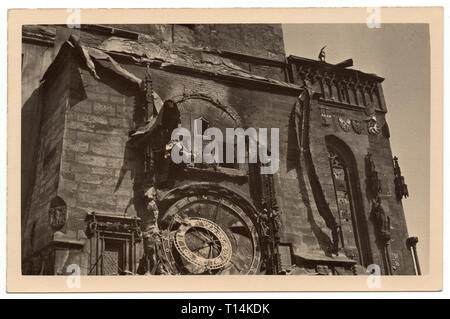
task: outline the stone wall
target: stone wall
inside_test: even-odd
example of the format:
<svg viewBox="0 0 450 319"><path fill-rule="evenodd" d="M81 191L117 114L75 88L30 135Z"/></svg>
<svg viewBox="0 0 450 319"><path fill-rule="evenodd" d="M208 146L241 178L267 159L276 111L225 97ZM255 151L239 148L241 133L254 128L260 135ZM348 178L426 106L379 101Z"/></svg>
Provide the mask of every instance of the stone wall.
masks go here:
<svg viewBox="0 0 450 319"><path fill-rule="evenodd" d="M277 24L185 24L163 25L151 24L143 25L109 24L108 26L131 31L148 35L161 42L170 42L185 45L192 47L207 47L244 54L252 56L274 59L284 61L285 55L283 37L281 25Z"/></svg>
<svg viewBox="0 0 450 319"><path fill-rule="evenodd" d="M47 69L55 57L57 52L54 49L54 45L56 33L56 26L38 25L23 25L22 32L23 39L22 46L22 105L29 99L33 92L39 85L41 79Z"/></svg>
<svg viewBox="0 0 450 319"><path fill-rule="evenodd" d="M391 255L394 272L394 274L414 274L414 265L410 251L406 247L406 240L408 237L408 231L404 212L401 200L397 199L395 192L393 160L393 156L389 142L387 124L385 114L379 114L377 117L381 127L385 128L382 134L376 135L371 135L368 137L369 145L368 151L372 154L376 169L381 173L381 196L384 209L389 216L391 221L391 233L392 239L390 244L391 248Z"/></svg>
<svg viewBox="0 0 450 319"><path fill-rule="evenodd" d="M293 150L297 151L297 142L292 137L292 114L294 105L297 99L297 91L293 90L285 93L275 93L270 90L257 90L235 85L213 81L185 74L176 74L152 69L153 84L155 92L164 100L173 99L175 100L181 96L208 96L213 100L222 105L226 105L236 111L242 121L242 127L271 128L279 128L280 142L280 168L275 180L277 194L281 210L284 227L282 242L287 243L292 243L296 253L305 256L315 255L319 258L324 256L324 252L321 247L315 233L317 227L321 227L322 231L328 232L325 223L315 210L310 207L315 207L307 177L299 178L298 161L300 157L288 158ZM226 186L251 201L247 186L215 176L211 177L205 175L196 180L201 181L210 178L210 182ZM144 75L145 68L132 65L122 65L141 79ZM195 182L197 177L192 175L183 184ZM304 194L309 191L309 196ZM314 218L309 214L315 214ZM96 81L92 79L88 81Z"/></svg>
<svg viewBox="0 0 450 319"><path fill-rule="evenodd" d="M69 229L76 229L82 226L86 212L93 211L132 215L136 214L131 203L133 177L140 172L134 171L133 155L127 147L128 133L135 125L133 118L136 101L136 91L129 89L116 77L104 73L100 81L93 78L91 74L80 68L75 68L72 75L71 94L83 95L84 99L72 104L66 115L66 127L62 154L60 193L62 198L67 198L70 211L68 225ZM235 110L241 119L243 127L280 127L280 136L285 136L292 106L295 102L295 95L274 94L270 92L250 90L242 87L235 87L209 80L183 74L176 74L152 69L154 90L163 100L174 99L200 96L208 97L215 102ZM122 65L137 76L143 78L145 70L144 66ZM236 189L236 191L249 197L248 190ZM286 148L282 139L282 155ZM228 186L233 187L233 182Z"/></svg>
<svg viewBox="0 0 450 319"><path fill-rule="evenodd" d="M371 251L372 262L383 266L382 248L377 244L378 240L372 210L372 199L369 188L371 188L367 170L366 155L370 152L381 182L381 195L384 210L391 220L391 226L392 240L390 244L392 261L394 273L414 273L414 268L410 253L406 248L406 241L408 234L401 202L396 199L394 188L394 181L393 160L389 142L389 136L382 133L373 136L367 132L365 119L368 117L362 111L350 110L317 103L313 109L311 125L314 136L312 143L312 151L323 189L331 209L337 211L335 196L327 150L325 142L325 136L330 135L335 136L348 146L356 161L357 172L356 181L360 195L352 199L361 203L359 214L364 218L363 222L367 224L368 238L369 243L366 249ZM339 118L344 119L358 120L362 121L364 130L359 134L351 127L347 132L339 125ZM328 107L328 114L332 116L332 125L326 127L322 126L321 107ZM385 114L380 112L376 115L379 128L386 127Z"/></svg>
<svg viewBox="0 0 450 319"><path fill-rule="evenodd" d="M196 25L192 28L184 25L150 25L146 27L137 25L130 26L124 25L129 31L123 34L116 31L115 27L121 28L123 25L108 25L100 28L97 26L86 25L78 29L70 29L63 26L56 26L55 50L59 50L62 43L72 34L78 36L81 44L114 52L157 59L168 64L175 61L199 67L215 68L217 72L220 68L226 68L236 74L240 73L250 75L256 78L263 77L280 81L287 81L287 68L282 37L281 26L277 25ZM256 29L263 29L267 32L258 32L259 36L255 36ZM142 32L140 28L144 28L147 32ZM172 37L173 32L178 36Z"/></svg>
<svg viewBox="0 0 450 319"><path fill-rule="evenodd" d="M116 88L95 79L86 71L74 66L71 75L71 96L81 95L84 99L72 99L71 107L67 110L66 119L66 129L64 133L61 169L60 193L62 198L66 198L69 210L68 230L84 229L86 214L93 211L101 213L113 213L131 216L136 214L131 200L132 196L132 174L131 155L126 146L128 138L128 131L134 128L133 118L135 99L131 91L117 83L117 79L110 79L117 84Z"/></svg>
<svg viewBox="0 0 450 319"><path fill-rule="evenodd" d="M63 136L65 129L65 119L69 98L69 79L67 76L70 72L70 63L61 66L60 72L54 77L53 81L46 82L41 86L42 102L33 106L42 110L38 111L41 115L41 119L37 118L34 124L40 127L37 142L35 176L28 176L34 182L28 211L32 213L23 212L23 216L26 226L23 235L23 255L27 256L41 249L51 241L52 234L48 222L48 212L50 200L57 195L60 175L60 167L61 155L63 151ZM33 154L29 153L24 155L33 157Z"/></svg>
<svg viewBox="0 0 450 319"><path fill-rule="evenodd" d="M337 147L348 153L347 164L353 166L352 181L354 188L351 193L355 213L359 218L358 228L360 244L365 252L365 265L372 263L380 265L382 273L387 273L384 249L378 236L374 218L373 201L378 195L373 192L368 169L367 156L370 152L382 188L379 193L384 211L390 219L390 230L392 238L389 247L393 274L414 274L414 267L412 257L406 246L408 235L403 209L395 194L393 158L389 140L389 130L385 115L387 111L381 84L383 78L356 70L351 70L330 64L297 57L290 57L292 80L300 85L308 85L312 91L314 96L309 120L310 146L314 169L318 176L325 202L338 222L339 216L336 196L331 169L327 143L338 143ZM369 133L370 120L376 120L378 131ZM330 237L326 236L316 236L319 242L321 237L327 242ZM329 229L322 227L321 232L326 235ZM343 234L344 238L354 236L354 233ZM311 207L313 212L318 208Z"/></svg>

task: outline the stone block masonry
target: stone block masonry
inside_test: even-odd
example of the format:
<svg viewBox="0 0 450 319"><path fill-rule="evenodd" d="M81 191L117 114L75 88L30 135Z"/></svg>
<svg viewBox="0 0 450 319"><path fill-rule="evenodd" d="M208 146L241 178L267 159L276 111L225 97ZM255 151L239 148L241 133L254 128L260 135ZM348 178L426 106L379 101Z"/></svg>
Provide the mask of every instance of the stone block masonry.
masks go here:
<svg viewBox="0 0 450 319"><path fill-rule="evenodd" d="M63 144L64 151L61 166L63 175L60 191L68 198L73 198L69 210L68 228L72 227L70 221L83 219L87 213L94 211L101 213L113 213L132 216L136 214L133 210L133 205L129 205L132 197L132 158L126 146L129 131L134 128L133 117L134 96L128 96L95 79L85 70L76 68L74 72L78 73L82 81L83 87L72 88L76 90L84 89L85 99L67 109L66 122L67 129L64 135ZM75 209L71 214L71 209Z"/></svg>
<svg viewBox="0 0 450 319"><path fill-rule="evenodd" d="M380 246L372 213L373 204L366 158L370 151L381 185L380 195L384 210L389 215L392 235L390 244L393 274L414 274L413 263L404 242L408 236L402 205L395 197L392 158L385 120L386 107L381 88L382 78L355 70L350 71L328 63L295 57L285 58L281 27L276 25L179 25L123 26L121 31L105 26L84 26L76 31L78 42L65 43L44 77L45 81L25 104L23 127L31 128L23 142L24 157L22 172L24 176L22 215L23 224L22 245L24 265L32 264L24 274L62 274L68 261L83 265L83 275L100 270L95 258L107 249L115 250L100 231L88 229L94 212L113 226L113 232L138 217L147 223L153 206L147 204L141 194L144 187L149 187L145 177L154 173L143 169L157 168L154 174L158 198L156 203L160 216L178 210L208 218L218 218L227 232L236 232L230 239L231 251L252 252L251 272L272 266L267 256L277 251L277 245L284 246L282 258L284 270L294 265L306 273L323 272L328 265L333 273L353 274L353 265L384 264L386 257ZM165 167L154 151L136 147L129 133L145 121L142 111L144 96L135 83L148 77L147 71L151 76L153 91L169 106L177 105L182 125L192 130L194 121L201 118L212 127L224 130L229 127L279 128L279 170L271 179L262 178L257 167L245 164L234 167L172 166ZM91 58L97 78L75 46L106 52L139 81L132 81L118 74L108 59ZM67 209L67 219L58 231L50 223L50 201L57 196L62 199ZM143 244L134 243L125 249L127 269L135 271L143 252ZM382 132L368 133L366 111L370 102L376 106L373 113ZM267 209L280 214L281 224L272 224L271 235L265 234L264 217L272 218ZM312 85L310 104L299 107L299 96L306 82ZM49 252L48 245L56 242L70 247L58 246L58 251ZM74 31L57 26L54 32L68 35ZM247 226L255 240L243 235ZM132 235L121 232L113 241ZM157 161L144 162L144 153ZM247 259L247 253L238 257L238 263ZM154 136L149 134L144 142L153 141ZM196 202L197 208L191 209L189 205ZM39 120L32 123L33 113ZM329 74L337 74L330 82ZM350 78L352 86L345 85Z"/></svg>

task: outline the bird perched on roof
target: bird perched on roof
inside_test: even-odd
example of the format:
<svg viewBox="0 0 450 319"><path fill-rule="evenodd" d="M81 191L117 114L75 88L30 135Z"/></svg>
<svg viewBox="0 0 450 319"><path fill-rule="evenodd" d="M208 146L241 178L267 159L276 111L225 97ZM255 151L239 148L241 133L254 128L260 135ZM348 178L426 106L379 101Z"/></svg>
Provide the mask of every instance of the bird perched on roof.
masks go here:
<svg viewBox="0 0 450 319"><path fill-rule="evenodd" d="M324 49L327 47L325 46L323 47L322 47L319 53L318 57L319 61L325 62L325 59L326 55Z"/></svg>

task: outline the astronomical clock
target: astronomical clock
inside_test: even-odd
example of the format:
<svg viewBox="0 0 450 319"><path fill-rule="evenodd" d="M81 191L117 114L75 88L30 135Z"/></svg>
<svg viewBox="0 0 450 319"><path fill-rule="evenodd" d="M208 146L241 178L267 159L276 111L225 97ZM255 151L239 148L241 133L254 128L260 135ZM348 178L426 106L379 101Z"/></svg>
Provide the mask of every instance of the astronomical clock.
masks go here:
<svg viewBox="0 0 450 319"><path fill-rule="evenodd" d="M255 226L249 217L239 206L224 198L211 195L196 195L198 196L185 197L178 200L169 208L163 218L163 223L168 226L163 232L163 248L172 273L181 274L213 274L217 275L234 274L255 274L261 261L261 256L257 232Z"/></svg>

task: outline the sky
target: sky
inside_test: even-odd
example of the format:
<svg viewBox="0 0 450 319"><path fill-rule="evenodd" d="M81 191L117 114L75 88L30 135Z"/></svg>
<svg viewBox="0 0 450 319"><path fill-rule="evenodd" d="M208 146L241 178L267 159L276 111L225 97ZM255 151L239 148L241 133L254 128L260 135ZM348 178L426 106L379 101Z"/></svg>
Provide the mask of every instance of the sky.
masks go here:
<svg viewBox="0 0 450 319"><path fill-rule="evenodd" d="M387 119L391 135L390 141L393 155L399 157L399 163L411 196L403 201L409 236L419 236L418 251L423 275L428 272L429 252L429 155L430 107L430 53L428 24L381 24L379 28L369 28L364 24L284 24L283 29L286 53L316 60L321 48L326 45L326 62L337 63L349 58L353 59L355 69L368 73L374 73L384 78L383 87L388 112Z"/></svg>

